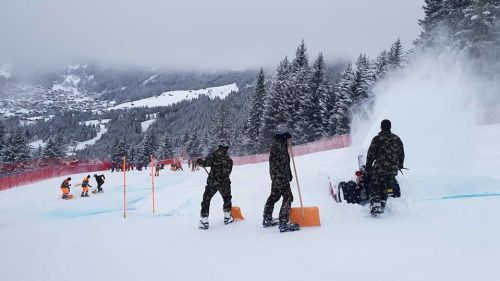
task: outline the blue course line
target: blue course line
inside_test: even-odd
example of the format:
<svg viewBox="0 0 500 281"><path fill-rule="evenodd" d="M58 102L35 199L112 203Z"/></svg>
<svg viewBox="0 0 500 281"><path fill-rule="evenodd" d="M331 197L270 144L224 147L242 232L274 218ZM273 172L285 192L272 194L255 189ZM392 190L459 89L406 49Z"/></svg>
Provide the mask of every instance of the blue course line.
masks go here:
<svg viewBox="0 0 500 281"><path fill-rule="evenodd" d="M500 193L478 193L476 194L470 194L454 195L444 196L435 198L423 199L426 200L446 200L461 199L472 198L487 197L500 196Z"/></svg>

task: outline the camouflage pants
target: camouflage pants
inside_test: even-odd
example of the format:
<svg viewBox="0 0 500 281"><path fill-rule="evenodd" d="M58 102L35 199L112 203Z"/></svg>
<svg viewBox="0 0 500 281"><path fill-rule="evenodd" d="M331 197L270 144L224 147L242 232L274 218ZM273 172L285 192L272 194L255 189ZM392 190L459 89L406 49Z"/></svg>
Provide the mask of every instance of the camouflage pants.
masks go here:
<svg viewBox="0 0 500 281"><path fill-rule="evenodd" d="M291 204L293 201L293 195L290 187L290 183L288 182L272 181L271 193L266 202L264 209L264 218L272 218L272 215L274 208L275 203L280 200L281 196L283 198L282 204L279 215L279 220L284 222L284 221L288 222L289 220Z"/></svg>
<svg viewBox="0 0 500 281"><path fill-rule="evenodd" d="M219 192L223 199L223 212L230 212L232 208L231 198L232 200L231 192L231 188L230 183L220 183L216 184L209 184L205 187L205 191L203 195L203 200L201 204L201 217L209 217L210 202L213 196L218 192Z"/></svg>
<svg viewBox="0 0 500 281"><path fill-rule="evenodd" d="M375 174L371 177L370 182L369 192L370 196L370 202L373 203L381 203L385 204L386 201L388 196L387 193L387 189L391 186L394 176L390 174Z"/></svg>

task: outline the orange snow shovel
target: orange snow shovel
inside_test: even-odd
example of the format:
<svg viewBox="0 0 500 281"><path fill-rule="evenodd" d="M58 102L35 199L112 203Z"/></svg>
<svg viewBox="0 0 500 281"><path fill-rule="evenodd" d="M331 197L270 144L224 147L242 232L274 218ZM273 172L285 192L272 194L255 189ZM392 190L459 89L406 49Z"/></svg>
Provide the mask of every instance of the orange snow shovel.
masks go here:
<svg viewBox="0 0 500 281"><path fill-rule="evenodd" d="M234 206L233 205L231 212L231 214L235 220L244 220L244 218L241 212L241 211L240 207Z"/></svg>
<svg viewBox="0 0 500 281"><path fill-rule="evenodd" d="M231 214L235 220L244 220L244 218L241 211L240 207L234 206L233 206L231 210ZM203 167L207 174L209 174L208 169L207 171L206 167Z"/></svg>
<svg viewBox="0 0 500 281"><path fill-rule="evenodd" d="M292 159L294 173L298 190L300 202L300 208L294 207L296 208L291 208L290 213L290 223L296 223L303 227L312 226L321 226L320 222L319 207L304 207L301 194L294 158L293 149L289 141L289 147L290 155Z"/></svg>

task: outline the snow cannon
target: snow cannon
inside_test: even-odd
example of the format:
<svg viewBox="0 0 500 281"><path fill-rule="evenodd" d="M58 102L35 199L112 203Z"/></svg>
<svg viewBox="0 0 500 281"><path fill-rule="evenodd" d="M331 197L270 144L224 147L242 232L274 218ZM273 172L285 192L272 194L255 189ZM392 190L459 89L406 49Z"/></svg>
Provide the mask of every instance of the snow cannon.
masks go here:
<svg viewBox="0 0 500 281"><path fill-rule="evenodd" d="M319 208L317 207L293 207L290 211L290 222L298 224L302 227L315 226L319 226L321 225L320 221Z"/></svg>
<svg viewBox="0 0 500 281"><path fill-rule="evenodd" d="M231 214L235 220L244 220L244 218L241 211L240 207L234 206L233 206L231 210Z"/></svg>

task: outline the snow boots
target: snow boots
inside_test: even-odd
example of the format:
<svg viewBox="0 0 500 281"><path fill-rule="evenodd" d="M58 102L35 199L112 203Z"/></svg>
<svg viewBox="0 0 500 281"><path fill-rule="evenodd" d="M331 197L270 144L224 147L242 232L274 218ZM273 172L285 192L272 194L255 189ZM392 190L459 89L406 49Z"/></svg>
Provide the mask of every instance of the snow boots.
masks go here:
<svg viewBox="0 0 500 281"><path fill-rule="evenodd" d="M224 212L224 224L227 225L235 221L234 220L234 219L232 215L231 216L231 212Z"/></svg>
<svg viewBox="0 0 500 281"><path fill-rule="evenodd" d="M262 224L264 228L276 226L279 224L279 219L275 218L272 218L264 217L263 222Z"/></svg>
<svg viewBox="0 0 500 281"><path fill-rule="evenodd" d="M202 229L208 229L209 227L208 217L201 217L199 221L199 228ZM227 225L235 221L234 220L234 219L230 212L224 212L224 224Z"/></svg>
<svg viewBox="0 0 500 281"><path fill-rule="evenodd" d="M384 211L381 203L379 202L372 202L370 208L370 212L371 216L376 217L378 215L383 213ZM385 207L385 204L384 205Z"/></svg>
<svg viewBox="0 0 500 281"><path fill-rule="evenodd" d="M288 222L290 221L283 222L284 221L280 222L279 227L280 232L289 232L296 231L300 230L300 225L298 224Z"/></svg>
<svg viewBox="0 0 500 281"><path fill-rule="evenodd" d="M85 192L82 191L81 196L82 197L89 197L88 192L89 191Z"/></svg>
<svg viewBox="0 0 500 281"><path fill-rule="evenodd" d="M199 227L201 229L205 229L205 230L209 228L209 226L208 217L202 217L199 222L200 222Z"/></svg>

